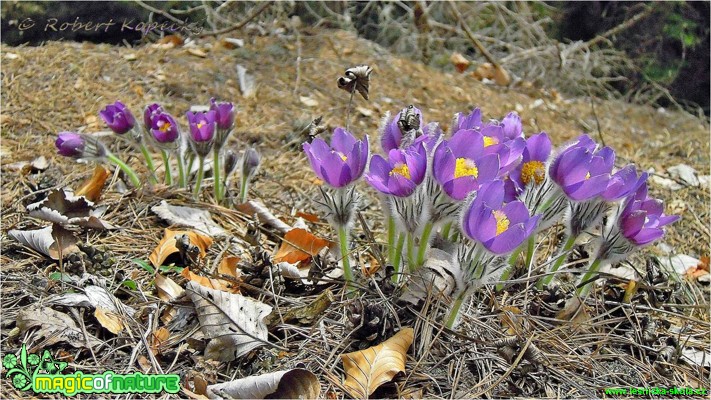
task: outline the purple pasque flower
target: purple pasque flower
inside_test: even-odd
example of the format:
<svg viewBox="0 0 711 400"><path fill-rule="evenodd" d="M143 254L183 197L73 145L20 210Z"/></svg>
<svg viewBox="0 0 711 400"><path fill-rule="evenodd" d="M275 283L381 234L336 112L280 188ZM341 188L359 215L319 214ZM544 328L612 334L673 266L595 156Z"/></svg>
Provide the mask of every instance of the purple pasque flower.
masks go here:
<svg viewBox="0 0 711 400"><path fill-rule="evenodd" d="M454 134L450 140L442 140L437 146L434 152L433 165L433 175L448 195L455 200L463 200L471 192L478 189L481 183L495 179L499 173L499 157L498 153L484 154L484 138L479 132L469 129L464 129Z"/></svg>
<svg viewBox="0 0 711 400"><path fill-rule="evenodd" d="M214 98L210 98L210 110L216 111L216 123L218 129L226 130L230 130L234 124L235 118L235 108L233 103L229 102L217 102Z"/></svg>
<svg viewBox="0 0 711 400"><path fill-rule="evenodd" d="M512 140L518 138L523 137L523 131L521 119L519 115L515 112L511 112L507 114L501 122L503 129L503 136L508 140Z"/></svg>
<svg viewBox="0 0 711 400"><path fill-rule="evenodd" d="M153 116L164 112L162 106L157 103L153 103L145 107L143 115L144 119L144 126L149 130L153 126L152 121Z"/></svg>
<svg viewBox="0 0 711 400"><path fill-rule="evenodd" d="M60 132L55 142L55 145L60 155L67 157L80 158L84 152L85 142L81 134L65 131L64 132Z"/></svg>
<svg viewBox="0 0 711 400"><path fill-rule="evenodd" d="M406 149L393 149L389 151L387 160L379 155L374 155L371 159L368 175L366 174L365 179L369 184L377 190L383 193L399 197L409 197L424 180L427 166L427 155L424 143L412 144L412 146Z"/></svg>
<svg viewBox="0 0 711 400"><path fill-rule="evenodd" d="M424 124L421 110L411 104L396 114L394 118L390 119L388 114L384 119L380 137L382 150L387 153L391 150L400 148L404 145L407 146L413 143L416 133ZM413 137L402 138L406 134L410 134Z"/></svg>
<svg viewBox="0 0 711 400"><path fill-rule="evenodd" d="M195 113L188 111L187 116L190 128L191 137L194 142L208 142L212 140L215 134L216 122L216 112L213 110L205 112L199 112Z"/></svg>
<svg viewBox="0 0 711 400"><path fill-rule="evenodd" d="M322 138L315 138L312 143L304 143L303 148L316 175L331 186L337 188L344 187L358 179L363 175L367 163L369 152L369 144L367 135L363 140L358 140L349 132L337 126L333 133L330 147Z"/></svg>
<svg viewBox="0 0 711 400"><path fill-rule="evenodd" d="M576 142L563 150L554 160L549 169L550 176L561 188L567 197L575 201L583 201L591 199L599 195L606 190L614 163L615 155L614 151L607 146L595 151L596 145L587 135L581 135Z"/></svg>
<svg viewBox="0 0 711 400"><path fill-rule="evenodd" d="M515 201L504 204L504 182L498 179L493 181L482 184L475 198L467 208L463 216L462 225L463 232L470 238L480 243L490 252L500 255L509 253L518 247L535 231L540 215L531 217L527 208L521 201Z"/></svg>
<svg viewBox="0 0 711 400"><path fill-rule="evenodd" d="M478 107L473 109L471 113L467 115L463 113L457 113L454 118L452 125L452 132L455 133L461 130L468 129L479 130L483 127L482 120L481 111Z"/></svg>
<svg viewBox="0 0 711 400"><path fill-rule="evenodd" d="M526 143L524 139L520 137L512 140L505 141L501 143L486 146L487 137L485 135L484 140L485 145L484 154L497 154L499 157L499 176L506 176L517 167L521 164L523 151Z"/></svg>
<svg viewBox="0 0 711 400"><path fill-rule="evenodd" d="M163 144L168 143L174 143L175 141L180 135L179 129L176 121L170 114L160 111L152 114L151 121L151 125L148 125L153 138L159 143Z"/></svg>
<svg viewBox="0 0 711 400"><path fill-rule="evenodd" d="M117 101L113 104L107 105L104 109L99 112L100 116L111 130L118 134L123 134L131 130L135 126L136 120L128 108L120 101Z"/></svg>
<svg viewBox="0 0 711 400"><path fill-rule="evenodd" d="M539 185L543 183L546 173L545 165L550 155L552 147L551 140L545 132L541 132L526 139L526 143L522 155L522 163L511 172L510 177L515 184L519 185L520 190L529 185Z"/></svg>
<svg viewBox="0 0 711 400"><path fill-rule="evenodd" d="M636 169L634 165L629 164L616 172L611 176L605 191L601 193L601 197L608 202L616 201L627 197L637 192L638 189L646 182L648 174L644 171L638 178Z"/></svg>
<svg viewBox="0 0 711 400"><path fill-rule="evenodd" d="M662 200L651 198L647 196L647 186L645 181L637 190L634 194L627 198L624 208L618 220L618 224L624 237L637 246L644 246L660 238L664 235L664 226L672 223L681 218L677 215L664 215L664 205Z"/></svg>

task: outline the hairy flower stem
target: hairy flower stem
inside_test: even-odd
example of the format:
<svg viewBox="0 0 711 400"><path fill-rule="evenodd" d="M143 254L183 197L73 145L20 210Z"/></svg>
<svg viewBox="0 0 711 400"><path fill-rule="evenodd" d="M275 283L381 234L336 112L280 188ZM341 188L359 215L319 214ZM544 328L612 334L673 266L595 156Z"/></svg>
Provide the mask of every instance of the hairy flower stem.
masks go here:
<svg viewBox="0 0 711 400"><path fill-rule="evenodd" d="M139 148L144 157L146 161L146 165L149 171L149 180L152 184L157 183L157 179L155 175L155 167L152 159L147 147L142 143L140 143Z"/></svg>
<svg viewBox="0 0 711 400"><path fill-rule="evenodd" d="M176 155L178 167L179 177L179 187L184 188L187 186L187 177L185 172L185 168L183 156L179 150L177 152L176 150Z"/></svg>
<svg viewBox="0 0 711 400"><path fill-rule="evenodd" d="M240 187L239 200L240 204L242 204L246 202L246 197L247 199L249 181L248 177L244 176L244 174L243 173L240 179Z"/></svg>
<svg viewBox="0 0 711 400"><path fill-rule="evenodd" d="M393 283L397 283L400 279L400 275L401 270L400 266L401 264L402 252L404 245L406 235L404 233L400 233L398 237L397 246L396 244L393 261L394 273L392 277Z"/></svg>
<svg viewBox="0 0 711 400"><path fill-rule="evenodd" d="M172 177L172 173L170 165L169 155L167 151L165 150L161 150L161 155L163 160L165 172L165 183L170 186L173 182Z"/></svg>
<svg viewBox="0 0 711 400"><path fill-rule="evenodd" d="M420 241L418 249L417 257L417 261L414 268L419 268L424 264L426 252L429 246L429 238L431 234L433 227L433 223L429 221L425 224L423 232L420 238Z"/></svg>
<svg viewBox="0 0 711 400"><path fill-rule="evenodd" d="M347 131L349 130L351 111L352 107L352 103L355 91L355 84L352 90L351 89L350 96L348 106L346 124L346 129Z"/></svg>
<svg viewBox="0 0 711 400"><path fill-rule="evenodd" d="M570 236L565 243L559 254L555 263L551 269L550 274L544 277L538 282L537 287L538 289L542 289L544 285L549 284L552 280L556 271L558 270L565 260L568 253L572 248L575 242L576 238L572 236Z"/></svg>
<svg viewBox="0 0 711 400"><path fill-rule="evenodd" d="M388 261L392 266L394 261L396 249L395 250L395 245L396 227L395 220L393 216L388 216L388 230L387 234L388 246Z"/></svg>
<svg viewBox="0 0 711 400"><path fill-rule="evenodd" d="M349 297L353 294L352 290L353 274L350 264L349 256L348 241L348 234L346 230L346 226L341 225L337 228L339 240L340 249L342 260L345 282L346 280L346 289L348 293Z"/></svg>
<svg viewBox="0 0 711 400"><path fill-rule="evenodd" d="M452 221L448 221L450 222L445 223L441 231L441 235L443 239L448 240L449 240L449 236L452 225L453 224Z"/></svg>
<svg viewBox="0 0 711 400"><path fill-rule="evenodd" d="M504 281L508 280L515 266L520 255L523 244L512 253L508 261L509 267L506 268L502 275L500 279L501 283L497 284L495 288L496 292L502 291L504 286ZM535 250L535 238L533 234L526 242L527 247L526 258L526 262L525 267L530 268L534 250Z"/></svg>
<svg viewBox="0 0 711 400"><path fill-rule="evenodd" d="M600 266L602 260L598 258L594 260L583 277L581 279L579 283L583 285L576 290L576 294L580 297L586 297L591 289L593 282L588 282L595 273L596 273Z"/></svg>
<svg viewBox="0 0 711 400"><path fill-rule="evenodd" d="M416 269L416 264L414 238L412 233L407 233L407 245L408 267L408 272L412 272Z"/></svg>
<svg viewBox="0 0 711 400"><path fill-rule="evenodd" d="M110 161L119 167L130 179L132 184L137 188L141 186L141 182L136 173L126 164L122 160L118 159L115 155L109 153L106 157Z"/></svg>
<svg viewBox="0 0 711 400"><path fill-rule="evenodd" d="M198 164L199 162L197 174L196 181L193 194L194 194L194 198L197 200L200 192L200 188L202 183L204 171L204 157L199 156L198 159Z"/></svg>
<svg viewBox="0 0 711 400"><path fill-rule="evenodd" d="M463 290L456 298L454 302L453 306L445 325L448 329L452 329L458 317L461 307L466 299L468 295L467 290Z"/></svg>
<svg viewBox="0 0 711 400"><path fill-rule="evenodd" d="M221 170L219 158L220 150L219 146L215 145L213 148L213 169L214 185L214 189L215 199L219 205L222 201L223 194L221 176L220 177Z"/></svg>

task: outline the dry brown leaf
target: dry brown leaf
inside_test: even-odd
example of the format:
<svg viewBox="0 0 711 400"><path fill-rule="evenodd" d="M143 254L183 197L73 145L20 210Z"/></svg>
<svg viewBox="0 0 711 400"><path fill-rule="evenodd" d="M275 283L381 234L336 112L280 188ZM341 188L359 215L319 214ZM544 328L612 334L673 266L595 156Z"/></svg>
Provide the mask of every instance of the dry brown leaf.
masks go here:
<svg viewBox="0 0 711 400"><path fill-rule="evenodd" d="M205 257L207 248L209 248L213 242L211 237L192 231L175 231L165 228L164 236L149 257L149 259L155 268L159 268L169 256L178 252L176 245L176 237L186 234L193 245L197 246L200 251L200 256L201 258Z"/></svg>
<svg viewBox="0 0 711 400"><path fill-rule="evenodd" d="M75 193L76 196L83 196L92 202L97 202L100 198L104 185L110 175L110 171L101 165L97 165L92 176L83 183Z"/></svg>
<svg viewBox="0 0 711 400"><path fill-rule="evenodd" d="M100 324L105 328L111 332L115 334L119 333L124 329L124 325L121 317L118 315L110 311L100 307L96 307L94 315Z"/></svg>
<svg viewBox="0 0 711 400"><path fill-rule="evenodd" d="M296 217L300 217L308 221L313 223L317 223L320 222L320 218L317 215L309 213L299 211L297 212L296 213Z"/></svg>
<svg viewBox="0 0 711 400"><path fill-rule="evenodd" d="M176 283L171 279L164 276L159 273L157 273L154 281L157 291L158 296L162 301L169 302L179 297L184 293L184 289Z"/></svg>
<svg viewBox="0 0 711 400"><path fill-rule="evenodd" d="M12 230L8 231L8 235L19 242L55 260L59 259L60 248L61 250L62 258L79 251L79 248L76 246L77 240L71 232L63 228L57 224L40 229L23 231L21 230Z"/></svg>
<svg viewBox="0 0 711 400"><path fill-rule="evenodd" d="M109 223L100 219L102 211L94 208L93 203L82 197L66 193L63 189L54 189L45 199L27 206L30 216L43 219L44 220L64 225L75 225L98 229L115 229L116 227Z"/></svg>
<svg viewBox="0 0 711 400"><path fill-rule="evenodd" d="M187 50L188 53L194 56L200 57L201 58L205 58L207 57L207 53L202 50L193 48L191 48Z"/></svg>
<svg viewBox="0 0 711 400"><path fill-rule="evenodd" d="M493 79L496 84L500 86L507 86L510 84L511 80L509 73L502 67L498 66L494 68L493 75Z"/></svg>
<svg viewBox="0 0 711 400"><path fill-rule="evenodd" d="M231 293L239 293L239 288L232 287L231 283L224 280L219 279L209 278L196 274L192 272L186 266L181 273L181 275L188 280L196 283L204 287Z"/></svg>
<svg viewBox="0 0 711 400"><path fill-rule="evenodd" d="M367 398L382 384L391 380L400 372L405 372L406 353L414 339L414 330L409 327L405 327L392 337L381 344L364 350L341 355L346 376L344 386L354 398Z"/></svg>
<svg viewBox="0 0 711 400"><path fill-rule="evenodd" d="M286 399L317 399L320 395L320 384L317 377L311 371L304 369L294 369L287 371L278 371L222 383L208 386L205 394L212 399L226 398L235 399L263 399L267 398Z"/></svg>
<svg viewBox="0 0 711 400"><path fill-rule="evenodd" d="M470 66L471 62L467 59L460 53L456 52L455 52L450 56L450 60L455 67L458 72L462 73Z"/></svg>
<svg viewBox="0 0 711 400"><path fill-rule="evenodd" d="M152 332L150 339L150 345L153 352L157 353L161 353L160 349L164 342L168 340L170 336L170 332L164 327L160 327L160 328Z"/></svg>
<svg viewBox="0 0 711 400"><path fill-rule="evenodd" d="M475 70L471 75L476 79L480 81L484 79L488 79L490 80L494 78L494 66L490 63L481 63Z"/></svg>
<svg viewBox="0 0 711 400"><path fill-rule="evenodd" d="M184 42L184 40L180 36L176 34L171 34L173 35L168 35L158 40L156 43L162 45L172 45L172 47L176 47L181 46Z"/></svg>
<svg viewBox="0 0 711 400"><path fill-rule="evenodd" d="M17 315L16 325L20 331L20 335L26 337L34 343L41 344L42 347L49 346L59 342L65 342L76 348L80 348L89 346L93 348L100 346L104 343L90 334L85 335L72 318L68 315L52 309L48 307L38 306L33 306L20 309ZM29 331L34 328L39 328L30 336L26 336ZM36 349L34 347L28 350L34 353Z"/></svg>
<svg viewBox="0 0 711 400"><path fill-rule="evenodd" d="M514 306L505 306L500 310L502 311L499 316L502 327L506 329L506 335L517 335L522 333L522 327L520 319L521 310Z"/></svg>
<svg viewBox="0 0 711 400"><path fill-rule="evenodd" d="M285 262L293 264L308 260L312 257L318 254L321 249L330 246L331 242L327 240L319 238L304 229L299 228L295 228L286 233L283 241L274 258L274 263Z"/></svg>
<svg viewBox="0 0 711 400"><path fill-rule="evenodd" d="M235 256L225 256L221 261L218 267L217 271L218 273L236 278L240 278L241 274L240 270L237 268L239 261L240 263L240 258Z"/></svg>

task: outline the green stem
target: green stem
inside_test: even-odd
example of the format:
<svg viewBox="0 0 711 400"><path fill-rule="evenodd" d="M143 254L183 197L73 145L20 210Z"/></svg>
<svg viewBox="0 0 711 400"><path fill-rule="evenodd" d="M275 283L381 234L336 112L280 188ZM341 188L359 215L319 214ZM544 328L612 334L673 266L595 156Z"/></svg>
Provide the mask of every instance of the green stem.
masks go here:
<svg viewBox="0 0 711 400"><path fill-rule="evenodd" d="M118 166L129 178L136 189L141 186L141 182L136 173L129 166L112 154L107 155L108 160L112 162Z"/></svg>
<svg viewBox="0 0 711 400"><path fill-rule="evenodd" d="M407 245L408 267L408 272L413 272L415 269L415 264L416 262L415 257L414 242L414 238L412 233L408 233L407 236Z"/></svg>
<svg viewBox="0 0 711 400"><path fill-rule="evenodd" d="M600 266L602 259L595 259L590 266L585 274L580 281L580 285L581 284L590 280L592 276L596 273ZM581 297L586 297L591 289L593 282L588 282L581 287L576 290L576 294Z"/></svg>
<svg viewBox="0 0 711 400"><path fill-rule="evenodd" d="M198 157L198 163L199 161L197 176L195 185L194 190L194 197L197 201L199 194L204 172L204 158L202 157Z"/></svg>
<svg viewBox="0 0 711 400"><path fill-rule="evenodd" d="M406 235L403 233L399 234L393 261L394 273L392 279L393 282L396 283L399 281L401 268L400 267L402 255L402 251L404 246L405 238Z"/></svg>
<svg viewBox="0 0 711 400"><path fill-rule="evenodd" d="M448 240L449 238L449 234L453 223L454 222L450 221L446 223L445 223L442 229L441 234L443 239Z"/></svg>
<svg viewBox="0 0 711 400"><path fill-rule="evenodd" d="M575 242L576 238L571 236L567 240L564 245L561 251L558 255L555 263L551 269L550 274L542 278L537 285L537 289L542 289L544 285L548 284L552 281L554 274L560 267L563 263L567 257L568 252L571 250Z"/></svg>
<svg viewBox="0 0 711 400"><path fill-rule="evenodd" d="M461 307L466 299L467 297L467 290L463 290L456 298L451 311L448 318L446 322L446 326L448 329L452 329L456 321L460 311Z"/></svg>
<svg viewBox="0 0 711 400"><path fill-rule="evenodd" d="M429 238L431 234L433 227L433 223L429 221L425 224L418 248L417 258L417 262L415 265L416 268L421 266L424 264L426 252L429 246Z"/></svg>
<svg viewBox="0 0 711 400"><path fill-rule="evenodd" d="M247 199L249 181L247 177L242 174L241 178L240 179L240 191L239 195L240 203L242 204L246 202L246 197Z"/></svg>
<svg viewBox="0 0 711 400"><path fill-rule="evenodd" d="M529 237L527 243L526 264L526 268L530 271L534 257L535 251L535 234L534 234Z"/></svg>
<svg viewBox="0 0 711 400"><path fill-rule="evenodd" d="M170 186L172 185L172 173L169 160L169 155L167 151L165 150L161 150L161 153L164 165L165 173L165 183Z"/></svg>
<svg viewBox="0 0 711 400"><path fill-rule="evenodd" d="M147 167L149 171L149 181L152 183L158 183L155 175L155 169L153 161L151 156L147 148L144 143L140 143L139 147L141 152L145 158Z"/></svg>
<svg viewBox="0 0 711 400"><path fill-rule="evenodd" d="M349 257L348 238L347 232L345 226L339 226L337 230L338 230L339 243L343 266L344 276L346 283L347 292L348 291L353 288L351 284L353 281L353 273L351 269Z"/></svg>
<svg viewBox="0 0 711 400"><path fill-rule="evenodd" d="M177 151L176 152L176 156L178 165L179 175L179 186L184 189L187 185L187 180L185 171L184 160L180 150L179 150Z"/></svg>
<svg viewBox="0 0 711 400"><path fill-rule="evenodd" d="M222 184L220 176L221 172L219 157L220 150L219 146L213 146L213 168L214 186L214 190L215 198L218 204L220 204L222 200L222 187L221 189Z"/></svg>
<svg viewBox="0 0 711 400"><path fill-rule="evenodd" d="M504 281L508 280L514 268L514 264L509 264L509 266L505 268L505 269L501 276L500 281L502 281L495 286L495 290L497 293L502 291L504 286Z"/></svg>
<svg viewBox="0 0 711 400"><path fill-rule="evenodd" d="M395 220L393 216L388 216L388 229L387 233L388 249L388 262L394 266L393 262L395 257L395 243L396 229Z"/></svg>

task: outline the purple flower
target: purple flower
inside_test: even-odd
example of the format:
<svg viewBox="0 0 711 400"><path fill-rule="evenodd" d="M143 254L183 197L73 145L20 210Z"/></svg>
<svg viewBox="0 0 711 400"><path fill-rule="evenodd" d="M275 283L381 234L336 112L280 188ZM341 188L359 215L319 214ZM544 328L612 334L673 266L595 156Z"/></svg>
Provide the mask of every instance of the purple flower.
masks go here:
<svg viewBox="0 0 711 400"><path fill-rule="evenodd" d="M77 158L81 157L84 151L85 142L82 136L77 133L64 131L66 132L60 132L55 142L55 145L58 150L58 153L63 156Z"/></svg>
<svg viewBox="0 0 711 400"><path fill-rule="evenodd" d="M427 165L427 156L424 143L419 143L407 149L393 149L389 151L387 161L381 155L374 155L371 159L369 173L365 175L365 180L378 191L399 197L406 197L411 195L419 184L421 184L425 176Z"/></svg>
<svg viewBox="0 0 711 400"><path fill-rule="evenodd" d="M391 150L400 148L403 143L403 135L404 133L401 128L401 119L404 113L407 114L410 107L403 109L395 115L395 117L391 119L386 119L382 128L381 139L381 145L384 151L388 152ZM419 123L418 127L424 126L422 112L417 108L411 105L415 118L417 118ZM412 143L412 139L410 139L410 143Z"/></svg>
<svg viewBox="0 0 711 400"><path fill-rule="evenodd" d="M610 202L619 200L637 192L637 191L642 185L646 183L647 173L644 171L638 179L635 166L631 164L619 170L614 174L611 177L605 190L601 195L602 198Z"/></svg>
<svg viewBox="0 0 711 400"><path fill-rule="evenodd" d="M144 118L144 125L148 130L153 126L152 121L153 116L159 113L163 113L164 111L161 105L157 104L156 102L145 107L143 116Z"/></svg>
<svg viewBox="0 0 711 400"><path fill-rule="evenodd" d="M461 130L468 129L480 130L482 127L482 123L481 110L475 107L469 115L464 115L463 113L459 113L455 115L454 120L452 126L453 127L452 132L457 132Z"/></svg>
<svg viewBox="0 0 711 400"><path fill-rule="evenodd" d="M505 176L521 164L523 150L524 150L526 143L525 139L520 137L513 140L506 141L498 144L486 145L487 138L485 135L484 140L485 145L484 154L497 154L499 157L499 176Z"/></svg>
<svg viewBox="0 0 711 400"><path fill-rule="evenodd" d="M505 116L501 123L503 128L503 136L508 140L512 140L518 138L523 137L523 133L521 119L519 115L515 112L511 112Z"/></svg>
<svg viewBox="0 0 711 400"><path fill-rule="evenodd" d="M361 141L357 140L351 133L340 127L334 130L330 146L321 138L314 139L312 143L304 143L303 148L316 175L330 185L337 188L343 187L360 178L364 172L369 154L369 145L367 136Z"/></svg>
<svg viewBox="0 0 711 400"><path fill-rule="evenodd" d="M120 101L116 101L114 104L106 106L99 114L111 130L118 134L123 134L132 129L135 125L136 120L128 108Z"/></svg>
<svg viewBox="0 0 711 400"><path fill-rule="evenodd" d="M212 110L205 112L199 112L195 113L191 112L187 112L187 116L190 128L191 137L194 142L208 142L212 140L214 136L216 125L216 112Z"/></svg>
<svg viewBox="0 0 711 400"><path fill-rule="evenodd" d="M478 189L481 183L495 179L499 172L499 154L484 154L484 140L481 134L473 130L461 130L454 134L450 140L442 140L434 151L433 172L435 178L450 197L456 200L463 200L471 192Z"/></svg>
<svg viewBox="0 0 711 400"><path fill-rule="evenodd" d="M178 126L174 118L170 114L160 111L152 115L151 119L150 132L158 143L173 143L179 136Z"/></svg>
<svg viewBox="0 0 711 400"><path fill-rule="evenodd" d="M550 139L544 131L528 138L522 154L522 163L511 172L511 180L522 188L533 183L539 185L544 181L546 172L545 169L545 164L550 155L552 144Z"/></svg>
<svg viewBox="0 0 711 400"><path fill-rule="evenodd" d="M465 212L462 223L463 232L470 238L479 242L488 250L496 254L505 254L514 250L535 231L540 214L530 218L529 211L521 201L515 201L504 204L504 181L497 180L482 184L477 196Z"/></svg>
<svg viewBox="0 0 711 400"><path fill-rule="evenodd" d="M651 198L647 196L647 186L645 181L637 190L637 191L626 200L625 206L618 220L619 227L624 237L637 246L644 246L660 238L664 235L664 226L672 223L678 220L681 216L675 215L670 216L663 214L664 206L662 200Z"/></svg>
<svg viewBox="0 0 711 400"><path fill-rule="evenodd" d="M235 118L235 108L232 102L218 102L213 98L211 98L210 103L210 110L216 111L216 120L217 128L224 130L228 130L232 128Z"/></svg>
<svg viewBox="0 0 711 400"><path fill-rule="evenodd" d="M611 148L607 147L594 151L596 144L586 135L582 135L577 142L563 150L556 158L550 166L549 173L554 182L558 184L569 198L575 201L583 201L591 199L599 195L606 190L614 163L615 153Z"/></svg>

